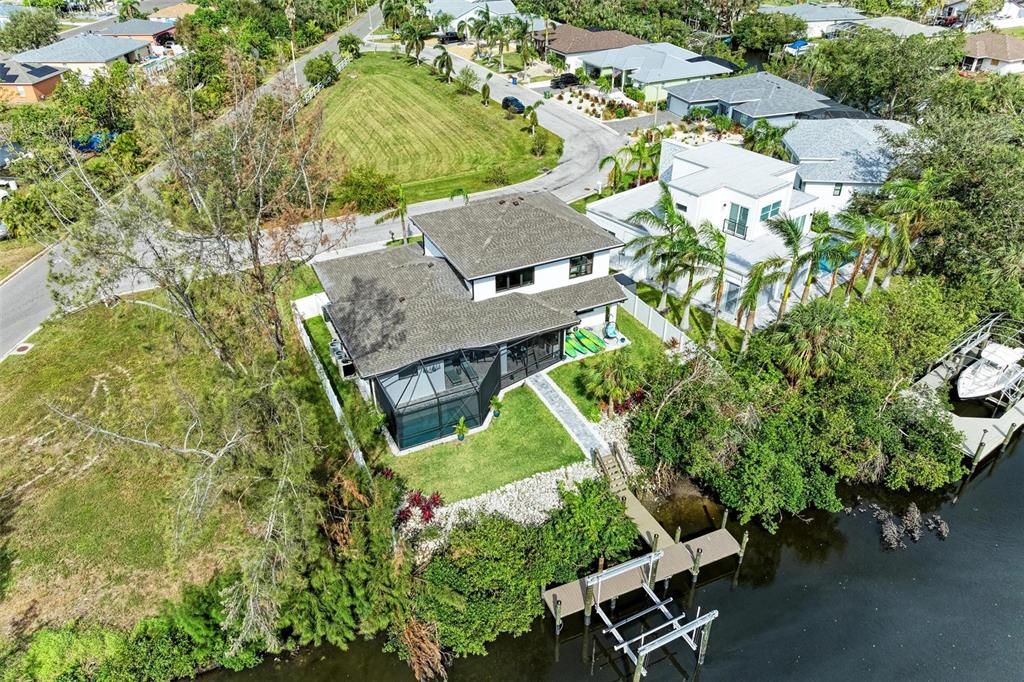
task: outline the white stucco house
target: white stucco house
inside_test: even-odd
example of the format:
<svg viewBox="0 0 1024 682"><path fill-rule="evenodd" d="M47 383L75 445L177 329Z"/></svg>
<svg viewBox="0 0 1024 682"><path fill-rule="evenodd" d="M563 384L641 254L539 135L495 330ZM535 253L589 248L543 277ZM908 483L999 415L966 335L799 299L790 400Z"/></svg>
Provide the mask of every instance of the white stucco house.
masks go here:
<svg viewBox="0 0 1024 682"><path fill-rule="evenodd" d="M766 223L772 217L784 214L803 224L809 234L812 214L822 206L818 197L795 188L798 166L721 142L714 142L694 147L663 141L660 162L660 180L666 184L678 210L695 226L707 221L726 235L727 279L721 315L726 321L734 318L742 289L753 265L767 257L786 254L782 241L767 229ZM631 215L655 207L661 192L660 183L650 183L589 204L587 216L627 244L634 238L652 233L647 228L631 221ZM633 258L628 246L615 260L615 265L636 280L655 279L647 264ZM770 310L781 295L780 287L767 289L761 296L761 305ZM713 297L709 286L694 296L695 303L710 308ZM680 292L685 290L685 282L679 282L675 288Z"/></svg>
<svg viewBox="0 0 1024 682"><path fill-rule="evenodd" d="M594 77L608 76L617 87L630 86L643 90L645 101L664 101L667 96L667 88L685 83L731 74L738 69L734 65L724 60L703 56L670 43L648 43L588 53L580 57L582 64Z"/></svg>
<svg viewBox="0 0 1024 682"><path fill-rule="evenodd" d="M151 56L150 42L146 40L115 37L90 33L76 35L39 48L22 52L12 56L16 61L34 63L76 71L87 81L97 72L103 70L116 61L124 61L135 64Z"/></svg>
<svg viewBox="0 0 1024 682"><path fill-rule="evenodd" d="M713 114L727 115L742 126L747 127L762 119L776 126L789 125L799 118L808 118L829 116L856 117L867 116L863 112L837 103L823 95L766 72L759 72L751 74L697 81L667 88L667 110L684 117L693 109L699 107L711 110Z"/></svg>
<svg viewBox="0 0 1024 682"><path fill-rule="evenodd" d="M880 16L854 22L840 21L826 33L826 37L833 37L847 31L862 28L887 31L901 38L907 38L911 36L918 35L929 37L940 35L948 31L945 27L933 25L925 25L902 17L892 16Z"/></svg>
<svg viewBox="0 0 1024 682"><path fill-rule="evenodd" d="M826 5L811 3L783 6L763 5L757 10L761 13L770 14L782 14L802 19L807 25L806 38L818 38L830 30L836 23L843 22L855 23L866 19L865 15L855 9L838 5Z"/></svg>
<svg viewBox="0 0 1024 682"><path fill-rule="evenodd" d="M817 197L816 208L834 214L845 209L857 192L876 192L885 181L895 162L885 138L886 134L902 135L912 129L907 124L892 120L864 119L799 120L785 135L783 141L797 167L795 186L798 190Z"/></svg>
<svg viewBox="0 0 1024 682"><path fill-rule="evenodd" d="M387 417L387 427L398 449L406 450L450 435L461 417L471 428L485 423L490 399L501 391L564 359L566 333L579 326L598 330L615 317L616 305L627 297L609 270L612 253L622 248L622 242L548 193L503 196L413 217L414 226L423 234L423 242L318 262L313 265L329 300L323 312L342 346L355 381Z"/></svg>
<svg viewBox="0 0 1024 682"><path fill-rule="evenodd" d="M965 41L965 56L961 67L966 71L983 71L1001 74L1019 74L1024 73L1024 40L1005 34L992 32L968 34Z"/></svg>
<svg viewBox="0 0 1024 682"><path fill-rule="evenodd" d="M461 22L468 21L478 17L487 10L492 18L507 16L515 16L526 22L530 30L535 30L543 27L543 18L520 13L515 4L510 0L480 0L475 2L471 0L434 0L425 6L426 14L433 19L442 14L446 14L452 17L451 22L443 29L455 31Z"/></svg>

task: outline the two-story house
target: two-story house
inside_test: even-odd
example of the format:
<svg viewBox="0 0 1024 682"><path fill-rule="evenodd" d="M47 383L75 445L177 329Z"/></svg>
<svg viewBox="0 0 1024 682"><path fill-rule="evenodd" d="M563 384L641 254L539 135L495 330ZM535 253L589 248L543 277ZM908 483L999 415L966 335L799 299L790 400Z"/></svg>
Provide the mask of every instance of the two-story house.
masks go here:
<svg viewBox="0 0 1024 682"><path fill-rule="evenodd" d="M423 242L320 262L314 265L330 302L324 309L363 388L387 418L387 426L397 446L403 450L448 436L462 417L471 428L484 423L491 398L499 392L564 359L565 332L581 325L597 328L615 317L615 305L625 300L623 289L609 274L610 257L623 243L548 193L500 197L414 217L414 225L423 233Z"/></svg>
<svg viewBox="0 0 1024 682"><path fill-rule="evenodd" d="M797 170L796 165L720 142L691 147L663 140L660 163L660 179L670 191L677 211L696 227L707 221L726 235L726 287L721 315L727 319L735 314L742 289L753 264L770 257L787 255L782 240L767 228L770 218L784 214L797 220L809 234L812 213L819 208L818 198L794 188ZM630 220L636 213L656 207L661 190L659 183L650 183L589 204L586 215L624 242L652 233L649 228ZM615 263L637 279L656 279L656 273L624 251ZM707 287L695 295L694 302L709 308L713 292ZM762 295L762 304L769 305L781 294L780 290L767 290ZM686 284L680 281L676 287L681 293Z"/></svg>

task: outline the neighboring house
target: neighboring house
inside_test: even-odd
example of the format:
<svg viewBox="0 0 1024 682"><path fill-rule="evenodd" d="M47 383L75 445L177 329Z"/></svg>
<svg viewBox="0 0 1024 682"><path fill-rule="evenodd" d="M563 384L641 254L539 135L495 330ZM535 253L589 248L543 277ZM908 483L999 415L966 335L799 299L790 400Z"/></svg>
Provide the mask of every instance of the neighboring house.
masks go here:
<svg viewBox="0 0 1024 682"><path fill-rule="evenodd" d="M768 230L766 224L770 218L782 214L794 218L809 230L812 212L821 208L817 198L794 188L798 166L721 142L714 142L694 147L663 140L660 163L660 179L667 185L678 211L695 227L706 221L726 235L726 286L721 313L724 320L734 318L740 294L751 268L758 262L774 255L786 255L782 241ZM637 237L652 234L652 230L631 221L631 216L641 211L655 208L661 192L659 183L650 183L589 204L586 213L593 221L627 243ZM622 253L615 264L635 279L654 279L655 275L644 262L633 261L629 253ZM694 302L706 307L713 302L713 294L707 286L695 295ZM770 306L782 292L781 288L762 293L762 305ZM685 291L686 282L676 284L677 291Z"/></svg>
<svg viewBox="0 0 1024 682"><path fill-rule="evenodd" d="M784 14L802 19L807 25L806 38L818 38L831 29L836 23L843 22L855 23L867 19L864 15L855 9L834 5L822 5L811 3L786 6L778 6L764 5L759 8L759 13L778 14Z"/></svg>
<svg viewBox="0 0 1024 682"><path fill-rule="evenodd" d="M149 20L168 23L175 23L184 16L190 16L200 9L198 5L189 3L180 3L155 11L149 15Z"/></svg>
<svg viewBox="0 0 1024 682"><path fill-rule="evenodd" d="M541 19L520 14L514 3L509 0L485 0L477 2L470 0L435 0L426 5L426 14L432 18L442 14L446 14L452 17L451 23L443 29L450 30L455 30L462 21L469 21L483 14L486 8L489 12L492 19L505 16L516 16L526 20L531 30L544 25Z"/></svg>
<svg viewBox="0 0 1024 682"><path fill-rule="evenodd" d="M839 22L830 35L834 36L844 31L860 28L865 28L888 31L901 38L905 38L915 35L922 35L926 37L931 37L944 33L947 29L940 26L928 26L901 17L891 16L883 16L864 20L853 23L849 22Z"/></svg>
<svg viewBox="0 0 1024 682"><path fill-rule="evenodd" d="M65 69L47 65L32 63L24 63L12 60L1 60L0 65L0 101L11 103L29 103L41 101L49 97L59 84Z"/></svg>
<svg viewBox="0 0 1024 682"><path fill-rule="evenodd" d="M910 130L910 125L891 120L832 119L828 120L800 120L784 135L783 142L790 153L792 162L798 164L795 188L818 198L817 209L833 214L845 209L856 192L876 192L887 178L894 162L884 134L903 134Z"/></svg>
<svg viewBox="0 0 1024 682"><path fill-rule="evenodd" d="M598 328L615 316L615 305L625 299L624 291L609 273L610 255L623 244L552 195L544 193L524 196L510 195L411 218L423 235L423 245L405 245L313 264L330 302L324 310L354 368L362 389L387 417L388 430L402 450L452 435L461 417L471 428L483 424L493 395L562 360L565 332L579 325Z"/></svg>
<svg viewBox="0 0 1024 682"><path fill-rule="evenodd" d="M736 66L722 60L705 57L669 43L653 43L636 45L586 54L580 57L584 66L593 76L609 76L613 82L621 87L630 85L644 91L645 101L662 101L667 98L666 88L684 83L734 73Z"/></svg>
<svg viewBox="0 0 1024 682"><path fill-rule="evenodd" d="M23 52L12 56L15 61L37 63L77 71L86 80L90 79L95 72L105 69L111 64L117 61L136 63L150 56L149 42L143 40L119 38L94 34L79 34L43 47Z"/></svg>
<svg viewBox="0 0 1024 682"><path fill-rule="evenodd" d="M668 88L667 109L677 115L686 116L692 108L708 108L715 114L727 115L746 128L756 121L763 119L776 126L788 125L799 118L841 117L862 118L868 116L863 112L837 103L823 95L766 72L758 72L751 74L693 82Z"/></svg>
<svg viewBox="0 0 1024 682"><path fill-rule="evenodd" d="M961 67L967 71L987 71L1001 74L1024 73L1024 40L1000 33L988 32L966 35L965 56Z"/></svg>
<svg viewBox="0 0 1024 682"><path fill-rule="evenodd" d="M174 36L175 26L166 22L137 19L132 19L115 23L108 27L97 32L100 35L148 41L151 45L159 45L163 46L172 41Z"/></svg>
<svg viewBox="0 0 1024 682"><path fill-rule="evenodd" d="M581 28L567 24L563 24L545 31L543 25L534 35L538 50L543 57L549 51L561 57L565 62L567 71L574 71L582 66L585 59L589 56L609 50L644 44L644 40L619 30L605 30L594 28Z"/></svg>
<svg viewBox="0 0 1024 682"><path fill-rule="evenodd" d="M11 16L18 12L25 11L37 11L37 8L25 5L8 3L0 3L0 27L6 25L10 20Z"/></svg>

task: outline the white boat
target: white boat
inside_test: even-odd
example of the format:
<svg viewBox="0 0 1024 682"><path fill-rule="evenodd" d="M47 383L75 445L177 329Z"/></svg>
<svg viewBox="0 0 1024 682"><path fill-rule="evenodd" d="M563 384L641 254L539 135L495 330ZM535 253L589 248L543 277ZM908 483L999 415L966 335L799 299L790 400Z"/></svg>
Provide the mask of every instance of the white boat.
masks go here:
<svg viewBox="0 0 1024 682"><path fill-rule="evenodd" d="M978 398L992 394L1008 386L1024 374L1024 367L1018 363L1024 358L1024 348L1015 348L991 342L981 351L981 358L964 370L959 377L957 383L957 393L960 399Z"/></svg>

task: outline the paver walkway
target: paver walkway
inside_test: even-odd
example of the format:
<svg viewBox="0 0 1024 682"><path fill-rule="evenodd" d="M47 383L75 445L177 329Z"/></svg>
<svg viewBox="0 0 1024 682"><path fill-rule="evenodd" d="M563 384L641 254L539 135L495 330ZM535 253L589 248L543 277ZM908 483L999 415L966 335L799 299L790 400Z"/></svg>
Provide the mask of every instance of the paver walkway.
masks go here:
<svg viewBox="0 0 1024 682"><path fill-rule="evenodd" d="M537 373L528 378L526 382L540 398L585 452L588 457L596 450L602 454L610 452L609 446L584 417L559 387L544 373Z"/></svg>

